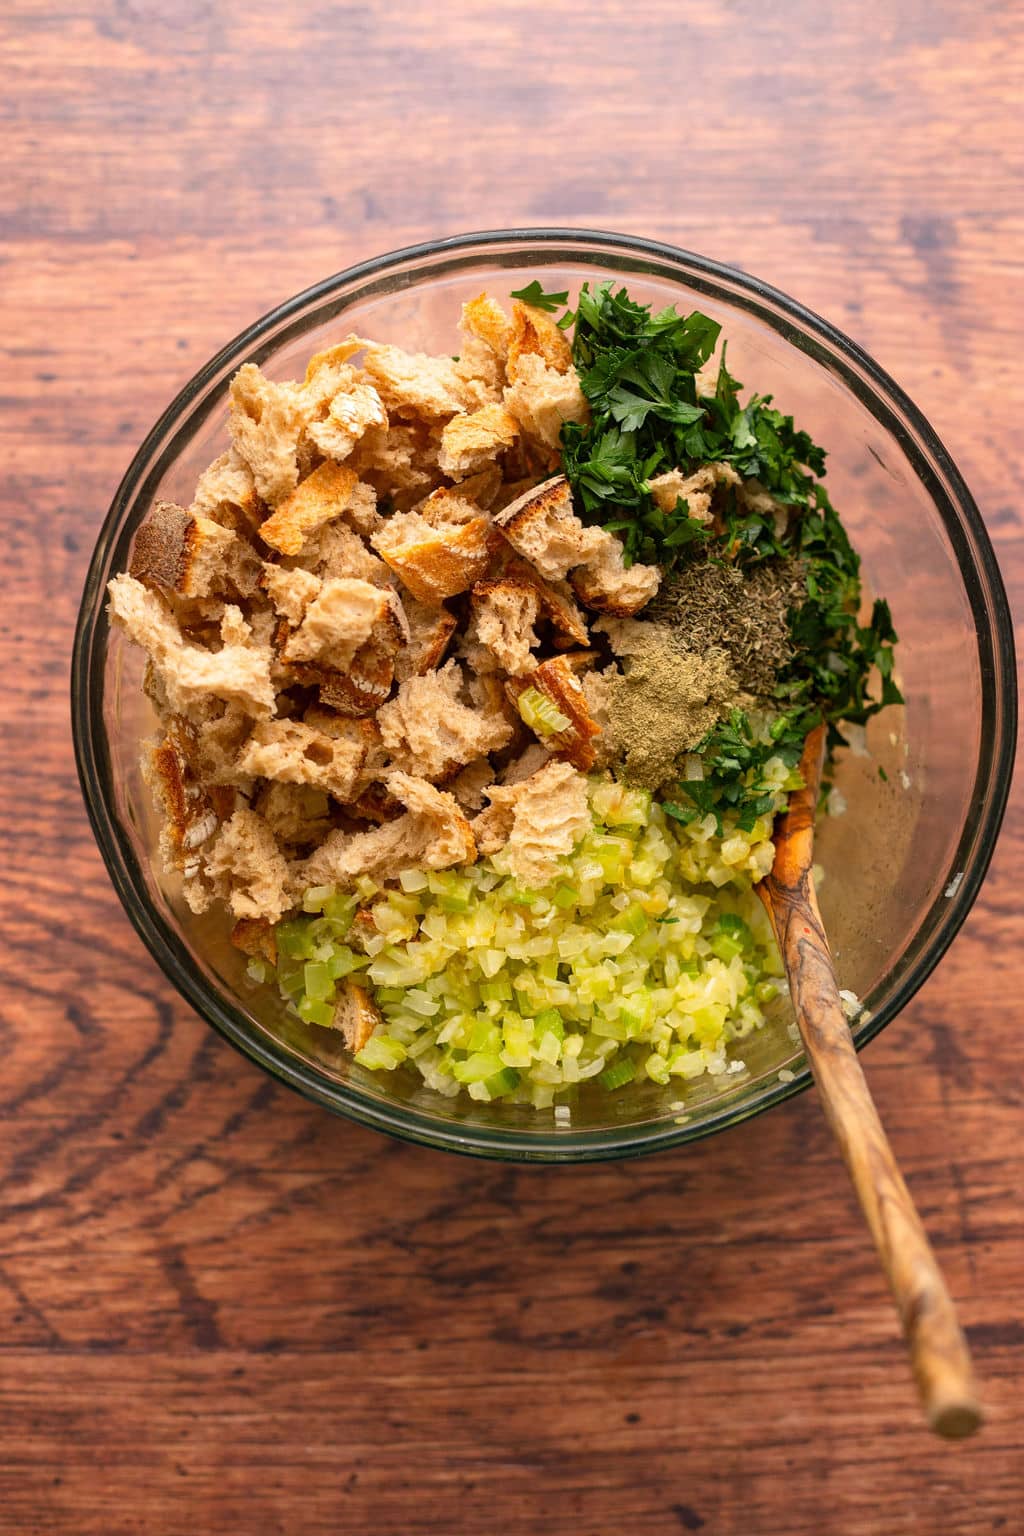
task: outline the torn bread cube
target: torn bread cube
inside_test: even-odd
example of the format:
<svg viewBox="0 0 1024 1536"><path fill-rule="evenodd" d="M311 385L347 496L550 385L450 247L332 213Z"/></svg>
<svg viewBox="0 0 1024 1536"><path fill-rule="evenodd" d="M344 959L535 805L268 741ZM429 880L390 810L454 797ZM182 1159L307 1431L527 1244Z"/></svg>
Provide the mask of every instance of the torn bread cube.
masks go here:
<svg viewBox="0 0 1024 1536"><path fill-rule="evenodd" d="M205 852L203 864L204 873L211 883L215 896L225 901L236 918L263 919L276 923L292 905L289 890L289 867L268 824L254 810L238 809L220 830Z"/></svg>
<svg viewBox="0 0 1024 1536"><path fill-rule="evenodd" d="M225 640L220 650L212 651L187 643L163 599L126 572L114 578L108 585L110 617L148 654L158 674L170 708L176 713L185 714L211 697L244 705L255 717L275 713L275 692L271 679L272 653L253 642L251 631L234 608L240 624L228 619L221 629Z"/></svg>
<svg viewBox="0 0 1024 1536"><path fill-rule="evenodd" d="M336 829L309 858L294 868L292 888L299 895L311 886L327 884L350 888L361 875L374 879L393 878L404 869L441 869L474 862L476 846L471 827L454 797L421 779L396 771L386 776L385 789L405 806L404 814L368 832L352 833Z"/></svg>
<svg viewBox="0 0 1024 1536"><path fill-rule="evenodd" d="M585 563L598 551L609 536L602 529L585 527L574 511L571 488L565 476L558 475L530 489L495 515L494 522L511 546L548 581L564 578L573 568Z"/></svg>
<svg viewBox="0 0 1024 1536"><path fill-rule="evenodd" d="M562 859L568 856L591 827L586 778L567 762L548 762L526 779L511 785L492 785L486 792L492 804L471 823L480 853L494 857L495 866L531 887L555 879Z"/></svg>
<svg viewBox="0 0 1024 1536"><path fill-rule="evenodd" d="M525 723L535 730L545 747L558 753L583 772L592 769L595 759L594 737L600 735L600 727L591 716L583 687L577 675L573 657L559 656L545 661L527 676L510 679L505 685L507 695L516 706Z"/></svg>
<svg viewBox="0 0 1024 1536"><path fill-rule="evenodd" d="M300 625L310 604L320 593L322 585L320 577L307 570L295 569L264 563L260 579L260 585L269 598L276 613L285 619L293 627Z"/></svg>
<svg viewBox="0 0 1024 1536"><path fill-rule="evenodd" d="M202 846L214 835L221 823L234 809L235 792L217 791L206 786L196 772L186 722L172 719L164 736L147 744L142 756L142 775L163 814L159 848L166 871L183 871L190 862L194 863Z"/></svg>
<svg viewBox="0 0 1024 1536"><path fill-rule="evenodd" d="M494 782L494 770L488 758L482 757L469 762L446 786L464 810L480 811L484 804L484 792Z"/></svg>
<svg viewBox="0 0 1024 1536"><path fill-rule="evenodd" d="M324 790L307 784L271 781L263 785L252 806L265 820L280 844L292 848L317 844L333 829L328 795Z"/></svg>
<svg viewBox="0 0 1024 1536"><path fill-rule="evenodd" d="M319 593L309 604L299 627L288 639L282 652L285 662L316 662L342 673L349 669L357 652L373 637L379 649L394 655L408 636L408 627L397 596L390 588L382 588L356 578L334 577L322 583Z"/></svg>
<svg viewBox="0 0 1024 1536"><path fill-rule="evenodd" d="M661 571L660 566L635 563L627 568L624 563L622 543L612 534L600 528L601 542L585 564L572 572L570 579L574 591L584 605L599 612L618 617L627 617L637 614L655 595L660 585Z"/></svg>
<svg viewBox="0 0 1024 1536"><path fill-rule="evenodd" d="M450 358L407 352L395 345L367 344L363 362L365 372L370 375L388 413L409 413L431 422L457 413L465 408L464 387Z"/></svg>
<svg viewBox="0 0 1024 1536"><path fill-rule="evenodd" d="M309 681L317 686L321 703L347 717L362 718L371 716L389 698L395 678L395 652L380 649L372 638L356 652L347 671L342 673L316 667L310 668Z"/></svg>
<svg viewBox="0 0 1024 1536"><path fill-rule="evenodd" d="M476 640L490 650L500 667L513 676L529 672L534 666L533 650L539 642L534 627L541 610L541 600L536 585L523 577L508 576L475 584L472 590L470 641Z"/></svg>
<svg viewBox="0 0 1024 1536"><path fill-rule="evenodd" d="M352 468L326 460L279 503L276 510L259 528L260 535L266 544L286 555L299 555L307 537L321 527L339 517L349 506L359 479Z"/></svg>
<svg viewBox="0 0 1024 1536"><path fill-rule="evenodd" d="M412 677L425 674L439 667L458 622L455 615L442 605L426 605L407 595L403 595L402 604L409 627L409 638L395 656L395 677L401 683Z"/></svg>
<svg viewBox="0 0 1024 1536"><path fill-rule="evenodd" d="M230 942L243 953L250 957L266 960L272 967L277 965L277 948L275 928L266 918L254 919L241 918L235 924L230 933Z"/></svg>
<svg viewBox="0 0 1024 1536"><path fill-rule="evenodd" d="M512 337L512 322L500 303L485 292L462 306L460 328L464 335L474 337L485 343L500 360L507 358Z"/></svg>
<svg viewBox="0 0 1024 1536"><path fill-rule="evenodd" d="M353 981L351 977L346 977L341 983L330 1027L341 1030L348 1049L354 1053L363 1049L379 1025L383 1024L383 1016L364 987Z"/></svg>
<svg viewBox="0 0 1024 1536"><path fill-rule="evenodd" d="M442 430L438 463L442 472L453 480L460 481L482 470L515 441L519 431L517 420L499 404L488 404L472 413L453 416Z"/></svg>
<svg viewBox="0 0 1024 1536"><path fill-rule="evenodd" d="M590 418L590 406L582 392L575 367L563 373L550 366L536 353L524 353L518 360L515 379L504 389L503 402L528 438L552 454L558 451L562 426L570 421L586 425Z"/></svg>
<svg viewBox="0 0 1024 1536"><path fill-rule="evenodd" d="M437 462L438 438L426 423L418 421L392 421L387 430L370 428L352 453L351 462L363 481L371 483L382 498L386 495L393 506L402 510L437 485L441 477Z"/></svg>
<svg viewBox="0 0 1024 1536"><path fill-rule="evenodd" d="M344 521L337 521L323 526L305 540L301 555L287 558L283 565L289 570L299 568L313 572L318 577L325 580L334 577L353 577L380 586L387 586L394 580L389 569L370 549L362 536ZM384 521L375 514L368 531L372 533ZM355 491L360 492L365 487L357 486Z"/></svg>
<svg viewBox="0 0 1024 1536"><path fill-rule="evenodd" d="M251 469L259 496L271 506L275 506L295 489L299 478L299 444L311 417L311 405L301 386L293 382L275 383L267 379L254 363L242 365L231 381L229 429L237 452Z"/></svg>
<svg viewBox="0 0 1024 1536"><path fill-rule="evenodd" d="M370 428L388 428L388 417L379 393L373 385L355 379L348 387L339 388L332 397L322 418L311 423L308 429L309 438L328 459L339 462L348 458L360 440Z"/></svg>
<svg viewBox="0 0 1024 1536"><path fill-rule="evenodd" d="M720 484L739 486L742 479L732 465L722 462L713 462L699 466L692 474L685 475L678 467L650 480L649 485L654 501L662 512L673 513L679 500L686 502L689 517L705 524L712 519L712 497L715 487Z"/></svg>
<svg viewBox="0 0 1024 1536"><path fill-rule="evenodd" d="M129 567L130 574L151 585L156 585L189 598L200 598L224 594L248 596L255 590L260 571L259 558L249 544L227 527L201 514L189 512L171 502L156 501L135 535Z"/></svg>
<svg viewBox="0 0 1024 1536"><path fill-rule="evenodd" d="M452 659L439 671L402 682L395 697L380 708L377 718L383 743L398 768L428 781L442 780L476 757L483 756L508 744L515 731L499 704L491 703L475 708L465 705L459 696L465 681L459 664Z"/></svg>
<svg viewBox="0 0 1024 1536"><path fill-rule="evenodd" d="M256 489L253 473L236 448L232 447L211 463L199 478L189 510L194 516L204 516L246 537L251 536L266 513Z"/></svg>
<svg viewBox="0 0 1024 1536"><path fill-rule="evenodd" d="M524 357L535 357L540 359L546 367L561 375L567 374L572 367L572 346L566 334L547 313L516 299L513 303L512 321L507 351L507 376L513 384L520 376L520 367Z"/></svg>
<svg viewBox="0 0 1024 1536"><path fill-rule="evenodd" d="M360 728L364 722L353 720L342 722L347 730L329 735L303 722L292 720L259 721L240 753L238 766L242 772L281 783L305 785L321 789L344 804L357 794L367 756L368 740Z"/></svg>
<svg viewBox="0 0 1024 1536"><path fill-rule="evenodd" d="M422 602L435 605L468 588L485 573L492 549L492 533L489 519L480 516L459 525L440 524L435 527L417 512L395 513L372 538L371 543L414 596Z"/></svg>

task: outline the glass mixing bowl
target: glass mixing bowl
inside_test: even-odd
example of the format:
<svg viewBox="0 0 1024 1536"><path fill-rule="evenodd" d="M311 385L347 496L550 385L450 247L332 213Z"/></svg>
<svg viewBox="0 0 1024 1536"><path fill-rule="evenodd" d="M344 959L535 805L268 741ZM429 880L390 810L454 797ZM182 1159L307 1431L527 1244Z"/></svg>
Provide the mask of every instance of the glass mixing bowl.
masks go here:
<svg viewBox="0 0 1024 1536"><path fill-rule="evenodd" d="M76 635L72 683L75 743L84 796L100 848L127 913L172 984L220 1033L271 1074L317 1102L360 1123L429 1146L512 1160L583 1161L640 1154L694 1140L766 1109L808 1086L809 1074L784 1013L741 1045L743 1071L666 1088L636 1083L614 1095L582 1091L568 1129L557 1126L549 1110L437 1098L410 1068L374 1075L345 1057L333 1032L299 1024L270 992L250 983L222 918L192 916L156 861L156 819L139 770L139 746L154 722L141 686L143 658L106 620L105 584L126 563L134 531L157 496L188 504L198 474L226 445L226 397L230 378L242 363L253 359L273 378L301 376L308 356L348 330L436 353L454 350L459 304L487 288L500 298L536 277L548 291L612 276L644 302L705 310L724 325L731 371L757 392L768 393L827 449L829 490L863 559L866 588L889 598L898 634L898 677L907 703L871 722L868 755L842 754L837 781L849 809L820 824L821 902L842 985L863 998L871 1014L856 1032L861 1045L899 1013L941 957L971 908L992 853L1008 791L1015 739L1016 687L1011 622L997 564L975 504L945 449L914 405L867 355L831 326L755 278L665 245L597 232L541 229L469 235L411 248L353 267L283 304L242 333L199 371L147 435L115 497L90 564Z"/></svg>

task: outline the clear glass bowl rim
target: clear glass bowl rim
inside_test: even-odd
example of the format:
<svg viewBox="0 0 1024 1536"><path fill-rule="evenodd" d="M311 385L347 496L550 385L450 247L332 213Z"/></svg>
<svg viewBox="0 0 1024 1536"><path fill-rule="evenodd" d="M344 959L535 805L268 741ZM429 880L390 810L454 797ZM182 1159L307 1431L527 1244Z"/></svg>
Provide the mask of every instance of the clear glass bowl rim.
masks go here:
<svg viewBox="0 0 1024 1536"><path fill-rule="evenodd" d="M188 948L152 905L129 837L117 819L110 790L111 772L103 718L103 678L108 630L101 584L112 545L126 540L121 518L145 479L154 477L173 461L181 418L229 364L252 356L260 340L290 318L330 299L340 288L422 262L437 274L436 259L450 253L456 266L512 247L518 259L505 265L557 265L560 260L608 257L612 268L636 257L666 275L763 318L778 333L780 315L794 328L809 352L822 343L847 386L897 440L940 513L954 548L975 623L982 687L982 731L974 794L955 865L963 879L892 995L857 1036L858 1050L902 1010L941 959L972 907L993 853L1009 793L1016 743L1017 689L1012 619L996 557L976 504L951 457L921 412L899 386L864 350L825 320L774 287L733 267L658 241L598 230L543 227L474 232L405 247L345 269L281 303L238 334L194 375L151 428L122 479L99 534L86 578L74 638L71 679L71 712L76 761L86 808L102 857L127 915L164 974L196 1011L245 1056L309 1099L353 1121L408 1141L453 1152L519 1162L583 1162L630 1157L668 1149L712 1134L768 1109L807 1088L812 1078L804 1065L790 1082L771 1081L736 1102L726 1101L693 1123L626 1124L594 1131L509 1130L435 1119L399 1102L373 1101L354 1088L326 1078L267 1034L256 1034L242 1013L214 991L191 963ZM152 455L167 438L156 464Z"/></svg>

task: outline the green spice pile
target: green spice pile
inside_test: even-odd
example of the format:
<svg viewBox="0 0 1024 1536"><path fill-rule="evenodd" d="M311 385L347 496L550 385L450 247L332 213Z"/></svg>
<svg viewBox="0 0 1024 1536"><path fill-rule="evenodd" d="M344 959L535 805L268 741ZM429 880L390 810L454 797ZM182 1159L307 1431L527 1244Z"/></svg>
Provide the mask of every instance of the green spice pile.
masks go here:
<svg viewBox="0 0 1024 1536"><path fill-rule="evenodd" d="M716 645L726 650L740 690L769 705L780 674L793 660L794 648L788 613L806 598L807 584L800 563L792 559L765 560L746 569L724 560L699 556L673 572L644 613L645 619L672 625L682 647L699 655Z"/></svg>

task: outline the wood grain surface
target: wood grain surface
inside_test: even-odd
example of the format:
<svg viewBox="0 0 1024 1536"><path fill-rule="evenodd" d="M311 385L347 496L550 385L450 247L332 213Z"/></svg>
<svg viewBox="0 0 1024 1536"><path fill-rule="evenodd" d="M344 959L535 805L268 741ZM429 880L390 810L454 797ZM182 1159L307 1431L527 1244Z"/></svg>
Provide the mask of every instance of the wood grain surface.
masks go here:
<svg viewBox="0 0 1024 1536"><path fill-rule="evenodd" d="M1023 1530L1022 1360L1022 807L1014 800L989 880L960 938L927 987L866 1056L876 1099L964 1320L991 1418L974 1441L945 1447L921 1427L884 1284L819 1108L810 1095L714 1141L635 1164L549 1171L475 1164L390 1143L314 1110L246 1065L173 995L123 917L89 834L73 768L65 690L79 585L106 505L142 433L196 367L255 314L347 263L422 237L502 224L560 222L651 234L756 271L838 322L908 388L951 449L978 498L1016 601L1024 584L1024 373L1024 12L1018 0L863 0L859 5L741 0L384 4L8 0L1 17L0 475L5 534L0 615L0 1041L0 1532L79 1536L323 1533L712 1533L723 1536L967 1536Z"/></svg>

